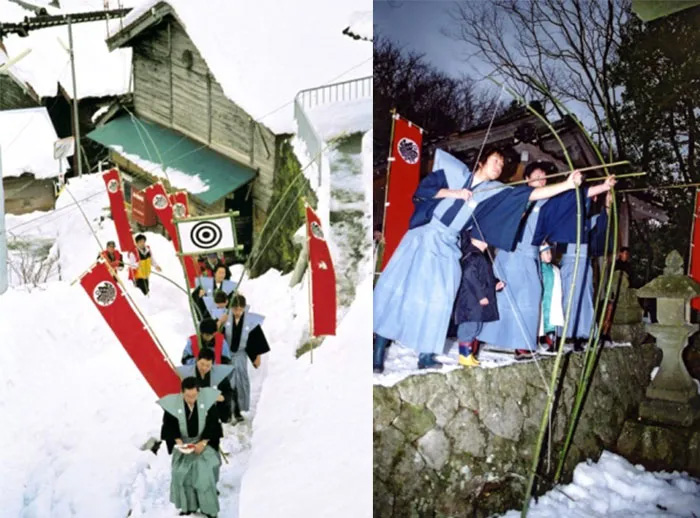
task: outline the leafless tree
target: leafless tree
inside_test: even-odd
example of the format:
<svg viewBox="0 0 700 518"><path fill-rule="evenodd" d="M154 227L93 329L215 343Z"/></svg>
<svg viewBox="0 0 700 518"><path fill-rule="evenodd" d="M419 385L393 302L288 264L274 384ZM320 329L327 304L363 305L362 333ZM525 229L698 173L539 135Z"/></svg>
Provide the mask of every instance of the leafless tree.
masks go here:
<svg viewBox="0 0 700 518"><path fill-rule="evenodd" d="M599 144L608 149L612 146L619 155L624 155L624 142L620 135L621 123L610 66L620 45L622 25L628 16L629 0L493 0L486 2L459 0L449 10L453 23L443 31L449 36L466 44L471 56L477 56L488 64L494 77L504 79L511 88L528 100L535 98L552 101L554 96L566 103L573 102L585 109L595 123L595 127L591 128ZM547 105L548 111L554 109L563 114L551 101Z"/></svg>
<svg viewBox="0 0 700 518"><path fill-rule="evenodd" d="M31 240L12 238L8 244L8 265L18 283L25 286L30 290L45 282L51 277L58 273L58 256L52 253L52 244L45 240Z"/></svg>

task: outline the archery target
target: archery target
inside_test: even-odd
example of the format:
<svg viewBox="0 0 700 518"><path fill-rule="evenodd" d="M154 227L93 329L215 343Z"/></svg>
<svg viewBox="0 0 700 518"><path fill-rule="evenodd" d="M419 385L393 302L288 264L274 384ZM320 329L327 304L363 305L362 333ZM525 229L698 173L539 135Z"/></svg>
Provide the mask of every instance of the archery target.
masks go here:
<svg viewBox="0 0 700 518"><path fill-rule="evenodd" d="M190 239L195 246L205 249L210 249L215 247L220 244L222 237L222 231L216 224L210 221L201 221L193 226L190 232Z"/></svg>

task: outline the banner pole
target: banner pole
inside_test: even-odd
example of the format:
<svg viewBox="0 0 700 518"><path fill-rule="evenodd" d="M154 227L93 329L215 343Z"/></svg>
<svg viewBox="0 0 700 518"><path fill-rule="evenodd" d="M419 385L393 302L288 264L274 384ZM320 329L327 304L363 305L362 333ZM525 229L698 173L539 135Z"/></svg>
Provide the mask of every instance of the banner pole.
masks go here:
<svg viewBox="0 0 700 518"><path fill-rule="evenodd" d="M182 268L185 281L186 291L188 300L188 304L194 326L194 331L197 337L200 350L204 348L202 339L194 308L194 303L192 299L192 294L189 289L189 280L185 265L185 254L179 254L178 260ZM176 231L178 242L182 243L179 226L173 222ZM197 290L197 283L195 283L194 289ZM182 248L180 245L180 252L182 252Z"/></svg>
<svg viewBox="0 0 700 518"><path fill-rule="evenodd" d="M309 249L308 262L307 266L309 273L308 291L309 305L309 312L310 334L312 338L315 338L313 320L313 312L314 310L312 288L313 280L313 272L311 263L310 246L310 238L308 212L308 208L309 206L305 199L303 199L305 210L305 220L307 247ZM314 340L311 341L310 356L310 364L313 364L313 358Z"/></svg>
<svg viewBox="0 0 700 518"><path fill-rule="evenodd" d="M390 134L390 148L389 157L387 157L387 168L385 188L385 196L382 217L382 228L381 232L382 236L382 240L384 240L386 227L387 211L388 206L390 181L391 167L393 160L391 160L394 151L393 146L396 120L399 116L395 107L390 110L392 122ZM377 277L383 269L382 263L379 263L377 271ZM383 256L382 261L383 263Z"/></svg>

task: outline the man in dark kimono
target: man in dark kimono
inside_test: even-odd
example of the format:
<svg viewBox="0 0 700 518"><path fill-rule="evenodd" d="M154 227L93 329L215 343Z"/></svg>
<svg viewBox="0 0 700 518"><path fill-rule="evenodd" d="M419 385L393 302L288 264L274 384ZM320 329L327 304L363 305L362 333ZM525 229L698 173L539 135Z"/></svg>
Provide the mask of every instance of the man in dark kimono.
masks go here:
<svg viewBox="0 0 700 518"><path fill-rule="evenodd" d="M234 401L234 416L237 421L243 421L241 411L249 411L250 399L250 382L247 369L249 359L255 368L260 367L261 355L267 353L270 349L261 326L264 316L252 313L247 310L245 297L239 293L233 297L232 309L224 326L224 334L230 347L232 364L234 368L231 379L235 394Z"/></svg>
<svg viewBox="0 0 700 518"><path fill-rule="evenodd" d="M222 433L215 404L220 391L210 388L200 389L195 378L190 377L183 380L181 384L181 393L167 395L158 401L164 412L161 434L161 438L166 442L168 452L172 454L172 475L170 489L170 500L182 514L189 515L199 510L210 518L215 517L220 512L216 487L221 463L218 451Z"/></svg>
<svg viewBox="0 0 700 518"><path fill-rule="evenodd" d="M218 365L214 363L215 355L214 350L210 348L204 348L199 351L197 360L195 365L184 365L177 368L178 373L182 379L189 377L194 377L200 388L206 387L217 388L221 393L217 399L217 408L219 417L222 423L230 422L233 394L233 390L228 379L232 372L233 368L231 365Z"/></svg>
<svg viewBox="0 0 700 518"><path fill-rule="evenodd" d="M197 358L201 349L209 348L213 350L214 356L214 362L217 364L231 364L231 352L229 346L222 333L218 332L218 322L211 319L205 319L200 322L199 327L200 335L191 335L188 339L182 355L181 363L184 365L193 365Z"/></svg>

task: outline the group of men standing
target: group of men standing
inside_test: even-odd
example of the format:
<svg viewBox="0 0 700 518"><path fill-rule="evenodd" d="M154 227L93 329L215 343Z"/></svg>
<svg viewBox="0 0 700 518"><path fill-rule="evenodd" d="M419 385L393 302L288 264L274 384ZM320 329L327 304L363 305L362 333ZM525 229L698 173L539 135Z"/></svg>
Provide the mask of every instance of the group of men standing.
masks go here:
<svg viewBox="0 0 700 518"><path fill-rule="evenodd" d="M230 268L215 254L209 254L198 262L200 273L190 297L190 303L198 325L198 332L188 337L177 372L181 380L181 393L167 395L158 401L164 412L160 436L172 457L172 474L169 499L180 511L180 515L187 515L200 511L208 517L215 517L219 511L217 484L221 463L219 443L224 434L222 423L236 424L244 420L243 413L250 409L250 381L248 370L249 361L257 369L261 364L261 356L270 350L261 326L265 317L249 311L245 297L236 290L237 284L230 280ZM150 290L149 279L152 270L161 271L143 234L138 234L135 238L137 257L131 253L121 254L113 241L108 241L106 249L99 255L116 271L128 266L133 283L147 296Z"/></svg>

